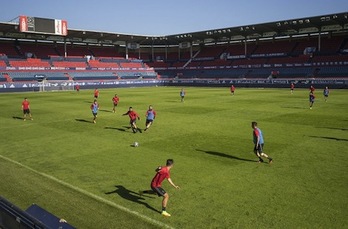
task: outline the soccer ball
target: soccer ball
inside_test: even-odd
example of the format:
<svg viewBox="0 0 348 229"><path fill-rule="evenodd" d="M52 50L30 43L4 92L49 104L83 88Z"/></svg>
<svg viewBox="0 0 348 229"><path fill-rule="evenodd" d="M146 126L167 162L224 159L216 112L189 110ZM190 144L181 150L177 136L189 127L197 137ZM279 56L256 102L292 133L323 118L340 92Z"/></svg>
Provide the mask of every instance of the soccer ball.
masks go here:
<svg viewBox="0 0 348 229"><path fill-rule="evenodd" d="M133 145L134 147L138 147L139 145L139 143L138 142L134 142Z"/></svg>

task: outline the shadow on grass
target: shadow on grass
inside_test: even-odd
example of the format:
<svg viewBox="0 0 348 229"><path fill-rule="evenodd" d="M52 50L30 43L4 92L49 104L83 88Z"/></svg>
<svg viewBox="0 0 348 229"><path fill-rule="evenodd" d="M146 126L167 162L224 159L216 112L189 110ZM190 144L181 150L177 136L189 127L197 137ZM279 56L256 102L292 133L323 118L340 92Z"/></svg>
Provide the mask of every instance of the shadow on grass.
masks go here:
<svg viewBox="0 0 348 229"><path fill-rule="evenodd" d="M339 138L333 137L319 136L308 136L314 138L319 138L331 140L340 141L348 141L348 139Z"/></svg>
<svg viewBox="0 0 348 229"><path fill-rule="evenodd" d="M129 126L122 126L122 127L127 129L131 129L131 127Z"/></svg>
<svg viewBox="0 0 348 229"><path fill-rule="evenodd" d="M93 121L91 121L83 119L75 119L76 121L81 122L89 123L93 123Z"/></svg>
<svg viewBox="0 0 348 229"><path fill-rule="evenodd" d="M316 128L328 129L337 130L348 131L348 129L346 128L341 128L327 127L318 127Z"/></svg>
<svg viewBox="0 0 348 229"><path fill-rule="evenodd" d="M11 118L15 119L24 120L24 118L22 117L14 116Z"/></svg>
<svg viewBox="0 0 348 229"><path fill-rule="evenodd" d="M281 106L281 108L285 108L296 109L308 109L302 106Z"/></svg>
<svg viewBox="0 0 348 229"><path fill-rule="evenodd" d="M102 112L107 112L111 113L113 111L102 109L98 110Z"/></svg>
<svg viewBox="0 0 348 229"><path fill-rule="evenodd" d="M113 194L117 194L121 197L127 200L143 205L147 208L156 212L161 213L160 211L154 208L147 203L142 201L146 199L145 198L143 198L148 196L141 196L137 193L131 190L125 188L124 186L120 185L115 185L116 189L113 191L107 192L104 194L108 195ZM148 197L149 198L154 198L152 197Z"/></svg>
<svg viewBox="0 0 348 229"><path fill-rule="evenodd" d="M123 132L127 130L126 129L114 127L104 127L104 129L110 129L114 130L123 131Z"/></svg>
<svg viewBox="0 0 348 229"><path fill-rule="evenodd" d="M231 159L244 161L255 162L255 160L248 159L236 157L237 156L229 155L224 153L213 151L209 151L197 149L195 150L198 151L206 153L211 155L223 157Z"/></svg>

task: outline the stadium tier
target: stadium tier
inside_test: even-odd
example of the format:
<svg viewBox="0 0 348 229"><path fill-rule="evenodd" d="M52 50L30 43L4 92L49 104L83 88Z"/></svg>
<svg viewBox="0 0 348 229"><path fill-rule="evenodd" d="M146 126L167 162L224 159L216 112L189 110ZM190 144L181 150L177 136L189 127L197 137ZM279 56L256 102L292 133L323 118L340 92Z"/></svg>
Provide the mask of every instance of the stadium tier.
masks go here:
<svg viewBox="0 0 348 229"><path fill-rule="evenodd" d="M35 81L42 76L49 81L65 80L86 81L102 81L152 79L290 79L322 78L329 79L348 78L348 46L347 29L336 24L339 19L343 23L348 23L345 14L336 14L332 16L335 20L321 21L322 17L309 18L306 23L313 22L309 25L292 25L293 30L288 30L287 26L282 27L281 23L267 23L245 28L253 28L253 31L246 31L241 27L179 35L173 35L166 37L154 37L112 34L108 34L109 41L94 39L102 35L92 31L85 32L69 30L70 37L52 39L39 35L42 39L33 39L29 36L21 34L28 39L20 39L16 37L0 39L0 82ZM312 27L326 26L327 32L319 32ZM231 33L229 37L223 33Z"/></svg>

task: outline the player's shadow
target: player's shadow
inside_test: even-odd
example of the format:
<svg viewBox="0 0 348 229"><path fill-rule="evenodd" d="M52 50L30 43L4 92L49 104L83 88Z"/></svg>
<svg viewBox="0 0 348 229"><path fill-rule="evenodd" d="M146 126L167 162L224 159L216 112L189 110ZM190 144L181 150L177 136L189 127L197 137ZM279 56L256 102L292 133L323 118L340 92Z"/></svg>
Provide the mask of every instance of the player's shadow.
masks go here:
<svg viewBox="0 0 348 229"><path fill-rule="evenodd" d="M89 120L83 119L75 119L76 121L81 122L89 123L93 123L94 122Z"/></svg>
<svg viewBox="0 0 348 229"><path fill-rule="evenodd" d="M113 111L102 109L98 110L102 112L107 112L111 113Z"/></svg>
<svg viewBox="0 0 348 229"><path fill-rule="evenodd" d="M124 132L126 131L126 129L114 127L112 127L106 126L108 127L104 127L104 129L109 129L116 130Z"/></svg>
<svg viewBox="0 0 348 229"><path fill-rule="evenodd" d="M195 150L198 151L206 153L211 155L218 156L231 159L245 161L251 162L255 162L255 160L248 159L242 158L235 156L219 152L213 151L209 151L198 149Z"/></svg>
<svg viewBox="0 0 348 229"><path fill-rule="evenodd" d="M348 131L348 129L346 128L341 128L327 127L316 127L319 128L328 129L337 130Z"/></svg>
<svg viewBox="0 0 348 229"><path fill-rule="evenodd" d="M122 126L122 127L127 129L131 129L131 127L129 126Z"/></svg>
<svg viewBox="0 0 348 229"><path fill-rule="evenodd" d="M308 109L306 107L300 106L281 106L281 108L285 108L296 109Z"/></svg>
<svg viewBox="0 0 348 229"><path fill-rule="evenodd" d="M340 141L348 141L348 139L340 138L333 137L319 136L308 136L314 138L319 138L331 140Z"/></svg>
<svg viewBox="0 0 348 229"><path fill-rule="evenodd" d="M15 119L24 120L24 118L22 117L14 116L11 118Z"/></svg>
<svg viewBox="0 0 348 229"><path fill-rule="evenodd" d="M147 203L146 202L142 202L146 199L143 197L149 198L153 198L155 197L141 196L137 193L131 190L125 188L124 186L120 185L115 185L116 189L112 191L104 193L107 195L113 194L117 194L121 197L127 200L143 205L147 208L156 212L160 213L160 211L154 208Z"/></svg>

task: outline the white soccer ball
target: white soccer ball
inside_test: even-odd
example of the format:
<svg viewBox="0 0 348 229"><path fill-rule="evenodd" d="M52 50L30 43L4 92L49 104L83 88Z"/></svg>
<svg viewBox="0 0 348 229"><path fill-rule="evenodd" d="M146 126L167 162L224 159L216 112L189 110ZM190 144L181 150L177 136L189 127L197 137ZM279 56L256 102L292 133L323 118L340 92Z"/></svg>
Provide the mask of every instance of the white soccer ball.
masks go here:
<svg viewBox="0 0 348 229"><path fill-rule="evenodd" d="M133 146L136 147L140 146L139 145L139 143L138 142L134 142Z"/></svg>

